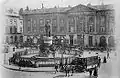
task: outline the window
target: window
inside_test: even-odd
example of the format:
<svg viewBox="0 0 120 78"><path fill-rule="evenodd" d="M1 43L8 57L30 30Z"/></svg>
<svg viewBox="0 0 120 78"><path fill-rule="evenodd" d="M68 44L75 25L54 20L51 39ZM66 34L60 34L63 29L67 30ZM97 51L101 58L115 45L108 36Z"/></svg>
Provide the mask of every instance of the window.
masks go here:
<svg viewBox="0 0 120 78"><path fill-rule="evenodd" d="M75 30L73 26L70 26L69 28L69 32L73 33Z"/></svg>
<svg viewBox="0 0 120 78"><path fill-rule="evenodd" d="M72 25L70 24L74 25L75 23L75 22L74 18L69 18L69 24Z"/></svg>
<svg viewBox="0 0 120 78"><path fill-rule="evenodd" d="M20 21L20 25L23 25L23 23L24 22Z"/></svg>
<svg viewBox="0 0 120 78"><path fill-rule="evenodd" d="M13 24L13 19L10 19L10 24Z"/></svg>
<svg viewBox="0 0 120 78"><path fill-rule="evenodd" d="M42 19L40 19L40 25L44 25L44 20Z"/></svg>
<svg viewBox="0 0 120 78"><path fill-rule="evenodd" d="M66 32L64 30L66 29L64 27L60 27L60 32Z"/></svg>
<svg viewBox="0 0 120 78"><path fill-rule="evenodd" d="M93 41L93 36L89 36L89 46L93 46L93 42L92 39Z"/></svg>
<svg viewBox="0 0 120 78"><path fill-rule="evenodd" d="M33 24L33 31L36 32L37 31L36 26L36 21L34 19Z"/></svg>
<svg viewBox="0 0 120 78"><path fill-rule="evenodd" d="M20 33L22 33L22 27L20 27Z"/></svg>
<svg viewBox="0 0 120 78"><path fill-rule="evenodd" d="M14 19L14 25L17 25L17 21L18 20Z"/></svg>
<svg viewBox="0 0 120 78"><path fill-rule="evenodd" d="M12 27L10 27L10 34L12 34Z"/></svg>
<svg viewBox="0 0 120 78"><path fill-rule="evenodd" d="M53 26L57 26L57 20L55 19L53 19L52 24Z"/></svg>
<svg viewBox="0 0 120 78"><path fill-rule="evenodd" d="M93 32L93 26L91 24L89 27L89 32Z"/></svg>
<svg viewBox="0 0 120 78"><path fill-rule="evenodd" d="M30 28L31 24L30 26L30 21L28 21L28 32L32 31L31 30L31 26Z"/></svg>
<svg viewBox="0 0 120 78"><path fill-rule="evenodd" d="M100 19L100 26L105 26L105 16L101 16Z"/></svg>
<svg viewBox="0 0 120 78"><path fill-rule="evenodd" d="M61 18L60 23L62 23L63 25L64 21L63 18L62 20Z"/></svg>
<svg viewBox="0 0 120 78"><path fill-rule="evenodd" d="M105 32L105 28L103 27L101 27L100 30L101 32Z"/></svg>
<svg viewBox="0 0 120 78"><path fill-rule="evenodd" d="M18 27L14 26L14 33L17 33L17 28Z"/></svg>

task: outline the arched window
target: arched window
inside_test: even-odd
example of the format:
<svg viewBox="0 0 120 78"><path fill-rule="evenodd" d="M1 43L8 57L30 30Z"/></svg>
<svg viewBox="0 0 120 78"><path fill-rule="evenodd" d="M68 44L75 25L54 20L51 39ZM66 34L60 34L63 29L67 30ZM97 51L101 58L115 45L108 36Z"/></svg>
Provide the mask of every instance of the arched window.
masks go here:
<svg viewBox="0 0 120 78"><path fill-rule="evenodd" d="M14 39L15 41L16 43L18 38L16 35Z"/></svg>
<svg viewBox="0 0 120 78"><path fill-rule="evenodd" d="M12 34L12 27L10 27L10 34Z"/></svg>
<svg viewBox="0 0 120 78"><path fill-rule="evenodd" d="M13 43L13 36L11 36L10 39L10 43Z"/></svg>

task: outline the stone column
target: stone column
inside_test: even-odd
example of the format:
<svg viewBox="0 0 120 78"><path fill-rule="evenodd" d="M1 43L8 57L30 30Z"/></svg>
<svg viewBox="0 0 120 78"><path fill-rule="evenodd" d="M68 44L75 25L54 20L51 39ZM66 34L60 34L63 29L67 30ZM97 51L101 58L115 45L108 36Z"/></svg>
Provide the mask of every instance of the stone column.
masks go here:
<svg viewBox="0 0 120 78"><path fill-rule="evenodd" d="M94 21L95 19L94 24L94 32L96 35L96 22L97 18L96 20L96 15L93 17L95 17Z"/></svg>
<svg viewBox="0 0 120 78"><path fill-rule="evenodd" d="M77 33L77 21L76 17L74 17L75 23L75 33Z"/></svg>
<svg viewBox="0 0 120 78"><path fill-rule="evenodd" d="M88 31L87 23L88 19L88 16L86 14L85 19L85 33L89 32Z"/></svg>

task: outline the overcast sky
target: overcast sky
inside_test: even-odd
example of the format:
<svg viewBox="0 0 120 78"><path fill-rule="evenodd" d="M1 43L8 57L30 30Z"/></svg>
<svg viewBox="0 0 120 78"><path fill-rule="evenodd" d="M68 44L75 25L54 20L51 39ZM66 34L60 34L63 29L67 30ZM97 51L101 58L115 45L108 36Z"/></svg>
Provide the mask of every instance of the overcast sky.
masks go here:
<svg viewBox="0 0 120 78"><path fill-rule="evenodd" d="M7 7L18 8L24 8L28 5L31 9L37 8L41 8L42 2L44 5L44 7L48 8L56 6L64 7L69 5L74 6L80 4L85 4L85 5L90 2L90 3L95 5L96 4L100 4L100 1L102 0L7 0L3 2L5 3L3 4ZM103 0L104 2L104 4L113 4L115 0Z"/></svg>

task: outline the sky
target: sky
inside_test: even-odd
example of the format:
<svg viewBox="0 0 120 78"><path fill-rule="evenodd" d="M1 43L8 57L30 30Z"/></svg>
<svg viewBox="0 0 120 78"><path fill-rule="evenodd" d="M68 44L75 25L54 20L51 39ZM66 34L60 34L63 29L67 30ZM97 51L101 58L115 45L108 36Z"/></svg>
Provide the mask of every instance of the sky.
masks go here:
<svg viewBox="0 0 120 78"><path fill-rule="evenodd" d="M44 6L44 7L49 8L56 6L63 7L67 7L68 5L73 6L80 4L84 4L85 5L89 3L93 4L91 5L96 5L100 4L100 3L102 0L3 0L3 3L5 7L18 8L26 8L24 7L29 6L29 8L33 9L37 8L41 8L42 2ZM105 4L112 4L116 1L114 0L103 0L104 3Z"/></svg>

